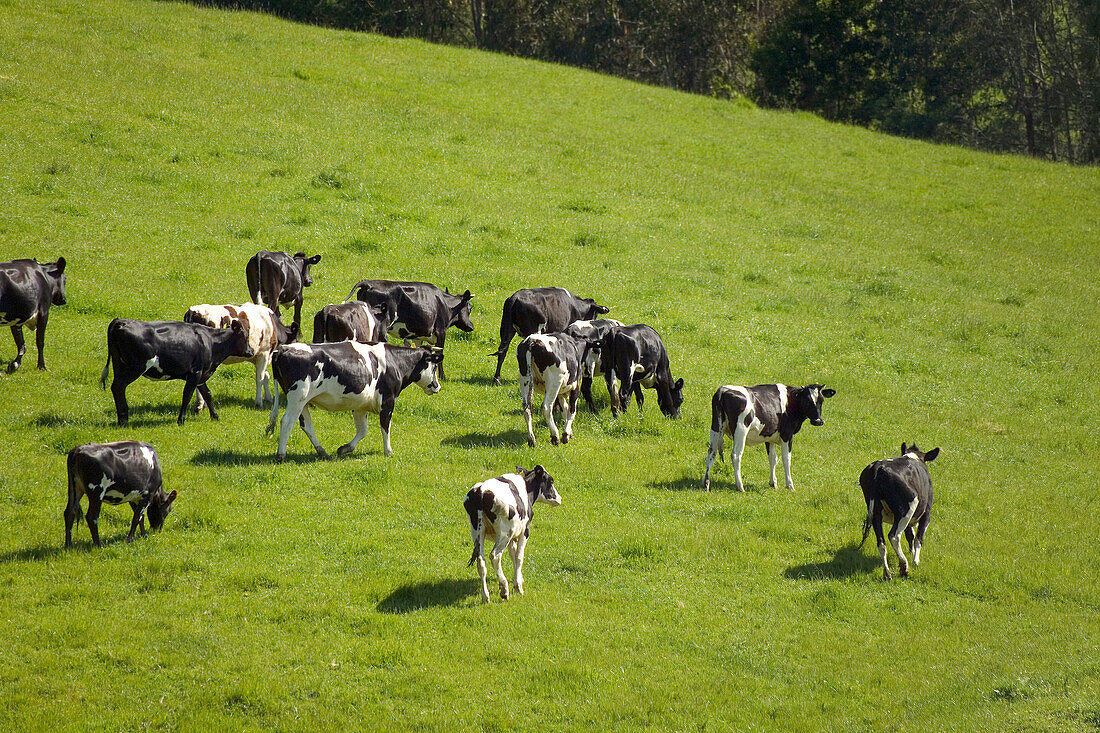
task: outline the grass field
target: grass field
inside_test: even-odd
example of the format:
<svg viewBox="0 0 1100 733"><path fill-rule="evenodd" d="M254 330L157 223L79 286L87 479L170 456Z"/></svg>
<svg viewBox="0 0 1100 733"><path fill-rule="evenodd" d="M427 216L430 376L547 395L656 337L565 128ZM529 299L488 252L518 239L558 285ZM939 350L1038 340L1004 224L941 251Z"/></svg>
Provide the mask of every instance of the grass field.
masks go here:
<svg viewBox="0 0 1100 733"><path fill-rule="evenodd" d="M0 1L0 259L67 257L69 305L50 312L45 372L36 371L33 343L20 371L0 379L0 729L251 729L1100 730L1100 356L1100 171L934 146L521 60L160 2ZM111 318L178 319L190 304L244 301L244 262L259 249L322 253L304 313L343 299L358 278L421 279L474 294L475 333L448 337L444 391L432 397L412 388L399 399L388 460L376 427L348 459L318 461L301 431L292 436L287 464L276 465L265 411L253 410L250 366L220 369L210 382L222 419L174 422L183 383L136 382L130 389L131 428L116 428L110 395L98 386ZM512 356L501 387L490 386L502 300L518 288L552 284L601 300L617 319L655 326L686 385L682 420L663 419L650 392L646 411L611 419L601 384L599 415L579 410L573 443L552 449L545 426L536 424L537 448L527 448ZM710 493L699 491L715 387L775 381L832 385L823 428L805 427L794 443L795 493L769 488L764 450L745 455L745 494L734 492L729 464L719 462ZM66 451L78 443L130 438L151 441L179 498L163 532L127 545L129 509L105 507L98 551L81 524L73 551L62 551ZM475 481L540 461L554 475L563 506L537 509L527 556L525 597L481 605L461 499ZM868 462L895 454L902 440L944 450L931 469L937 500L921 563L911 579L884 583L873 543L857 549L864 509L856 478ZM331 452L355 432L348 414L315 416L318 437ZM5 332L0 357L15 355Z"/></svg>

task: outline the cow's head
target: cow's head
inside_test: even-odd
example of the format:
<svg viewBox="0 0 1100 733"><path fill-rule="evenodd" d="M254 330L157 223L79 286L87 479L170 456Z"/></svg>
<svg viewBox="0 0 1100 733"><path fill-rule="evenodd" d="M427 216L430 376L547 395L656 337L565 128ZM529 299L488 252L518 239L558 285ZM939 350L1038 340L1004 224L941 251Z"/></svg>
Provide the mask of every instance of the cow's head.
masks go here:
<svg viewBox="0 0 1100 733"><path fill-rule="evenodd" d="M171 493L166 493L161 489L151 497L147 510L147 514L151 530L160 530L163 525L166 518L171 511L172 505L177 496L177 493L174 489Z"/></svg>
<svg viewBox="0 0 1100 733"><path fill-rule="evenodd" d="M64 257L59 257L57 261L53 263L48 263L44 265L45 270L52 279L52 288L51 301L52 305L64 306L67 302L65 290L65 276L64 272L66 264Z"/></svg>
<svg viewBox="0 0 1100 733"><path fill-rule="evenodd" d="M821 384L810 384L796 391L798 406L804 416L815 426L822 426L824 422L822 415L822 407L824 398L830 398L835 395L836 391Z"/></svg>
<svg viewBox="0 0 1100 733"><path fill-rule="evenodd" d="M588 320L594 319L601 315L608 314L611 310L607 307L596 304L593 298L585 298L581 301L586 304L586 310L583 319Z"/></svg>
<svg viewBox="0 0 1100 733"><path fill-rule="evenodd" d="M438 369L444 358L443 350L437 347L421 347L422 355L415 368L412 378L428 395L436 394L442 389L438 379Z"/></svg>
<svg viewBox="0 0 1100 733"><path fill-rule="evenodd" d="M456 325L460 330L471 333L474 329L471 318L471 301L473 296L468 288L461 296L453 296L459 298L458 303L451 307L451 325Z"/></svg>
<svg viewBox="0 0 1100 733"><path fill-rule="evenodd" d="M671 386L667 395L664 395L663 390L658 390L658 400L661 411L668 417L675 419L679 419L681 415L680 409L683 402L683 396L682 391L684 383L683 379L679 377Z"/></svg>
<svg viewBox="0 0 1100 733"><path fill-rule="evenodd" d="M302 284L303 287L311 286L313 282L310 272L310 267L321 260L320 254L308 258L304 252L299 252L294 255L295 264L300 268Z"/></svg>
<svg viewBox="0 0 1100 733"><path fill-rule="evenodd" d="M932 462L940 453L940 448L938 447L931 450L926 453L921 451L915 443L908 446L903 442L901 446L901 453L903 457L908 454L912 454L918 459L926 463Z"/></svg>
<svg viewBox="0 0 1100 733"><path fill-rule="evenodd" d="M517 465L517 472L524 478L528 494L532 501L546 503L552 506L560 506L561 498L554 487L552 478L542 465L536 465L529 471Z"/></svg>
<svg viewBox="0 0 1100 733"><path fill-rule="evenodd" d="M227 330L231 333L230 342L230 356L238 357L247 359L253 357L255 353L249 341L249 335L246 326L238 320L234 319Z"/></svg>

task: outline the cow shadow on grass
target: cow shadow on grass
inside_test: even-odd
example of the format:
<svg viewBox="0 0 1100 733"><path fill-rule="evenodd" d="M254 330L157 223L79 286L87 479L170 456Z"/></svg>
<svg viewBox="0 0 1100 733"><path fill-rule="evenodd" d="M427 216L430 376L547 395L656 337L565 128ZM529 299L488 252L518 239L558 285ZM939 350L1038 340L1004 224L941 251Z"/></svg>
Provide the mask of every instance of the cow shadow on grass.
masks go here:
<svg viewBox="0 0 1100 733"><path fill-rule="evenodd" d="M827 561L790 567L784 573L785 578L797 580L830 580L843 579L872 572L881 566L881 560L864 553L859 544L853 543L834 551L832 558Z"/></svg>
<svg viewBox="0 0 1100 733"><path fill-rule="evenodd" d="M66 551L61 542L57 544L43 545L16 550L0 555L0 563L27 562L41 562L55 559L63 555ZM74 548L79 548L82 544L74 541ZM107 545L107 538L101 535L101 540ZM89 538L87 544L90 548L92 544Z"/></svg>
<svg viewBox="0 0 1100 733"><path fill-rule="evenodd" d="M265 452L260 454L243 452L231 449L209 448L198 451L190 460L193 465L218 466L276 464L274 448L271 452ZM307 453L294 454L288 453L284 462L295 464L313 463L327 460L322 458L315 452L311 451Z"/></svg>
<svg viewBox="0 0 1100 733"><path fill-rule="evenodd" d="M694 474L667 480L649 482L648 486L654 490L677 491L702 491L702 474ZM728 491L737 494L735 481L725 482L716 480L712 478L710 491ZM758 485L751 483L745 483L745 493L760 493L769 488L767 484Z"/></svg>
<svg viewBox="0 0 1100 733"><path fill-rule="evenodd" d="M460 380L463 383L475 386L494 386L494 381L493 377L485 374L473 374L465 377Z"/></svg>
<svg viewBox="0 0 1100 733"><path fill-rule="evenodd" d="M463 435L445 438L440 442L444 445L454 446L466 449L479 448L518 448L527 444L527 434L523 431L511 429L500 433L493 434L482 432L474 432Z"/></svg>
<svg viewBox="0 0 1100 733"><path fill-rule="evenodd" d="M377 610L383 613L396 614L403 614L434 607L456 606L471 597L480 598L480 581L476 578L460 579L449 579L408 584L395 590L378 604Z"/></svg>

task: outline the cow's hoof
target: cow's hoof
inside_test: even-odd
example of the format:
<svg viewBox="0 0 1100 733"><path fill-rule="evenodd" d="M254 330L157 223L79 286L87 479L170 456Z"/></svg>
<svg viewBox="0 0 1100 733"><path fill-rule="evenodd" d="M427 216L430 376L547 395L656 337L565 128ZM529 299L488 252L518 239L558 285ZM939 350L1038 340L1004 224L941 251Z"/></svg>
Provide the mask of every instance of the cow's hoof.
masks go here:
<svg viewBox="0 0 1100 733"><path fill-rule="evenodd" d="M45 364L39 364L37 367L38 370L44 371L47 369L46 368Z"/></svg>
<svg viewBox="0 0 1100 733"><path fill-rule="evenodd" d="M283 463L284 462L286 458L284 454L277 454L275 458L275 462L279 464Z"/></svg>
<svg viewBox="0 0 1100 733"><path fill-rule="evenodd" d="M709 481L706 481L702 482L701 486L703 491L709 491L710 486L710 482Z"/></svg>
<svg viewBox="0 0 1100 733"><path fill-rule="evenodd" d="M14 373L19 367L18 363L12 362L8 366L6 370L8 374Z"/></svg>
<svg viewBox="0 0 1100 733"><path fill-rule="evenodd" d="M501 379L498 377L494 379L493 384L495 386L499 386L502 384Z"/></svg>
<svg viewBox="0 0 1100 733"><path fill-rule="evenodd" d="M884 581L888 581L892 579L892 575L888 568L884 570L884 575L883 577Z"/></svg>
<svg viewBox="0 0 1100 733"><path fill-rule="evenodd" d="M528 445L533 448L536 444L534 439L530 438L528 440Z"/></svg>
<svg viewBox="0 0 1100 733"><path fill-rule="evenodd" d="M559 441L560 442L558 438L552 436L551 439L551 443L554 447L555 446L559 445Z"/></svg>
<svg viewBox="0 0 1100 733"><path fill-rule="evenodd" d="M346 444L339 447L337 451L337 456L343 456L351 453L353 449L350 444Z"/></svg>
<svg viewBox="0 0 1100 733"><path fill-rule="evenodd" d="M571 440L572 436L568 434L562 436L562 444L566 444Z"/></svg>
<svg viewBox="0 0 1100 733"><path fill-rule="evenodd" d="M899 575L904 578L909 577L909 570L908 566L902 566L899 571Z"/></svg>
<svg viewBox="0 0 1100 733"><path fill-rule="evenodd" d="M185 419L183 418L177 418L177 424L182 427L185 423Z"/></svg>
<svg viewBox="0 0 1100 733"><path fill-rule="evenodd" d="M502 600L508 600L509 596L509 593L507 589L503 588L502 588L500 592L500 596Z"/></svg>
<svg viewBox="0 0 1100 733"><path fill-rule="evenodd" d="M317 452L319 457L324 460L329 460L332 456L322 449L318 449Z"/></svg>

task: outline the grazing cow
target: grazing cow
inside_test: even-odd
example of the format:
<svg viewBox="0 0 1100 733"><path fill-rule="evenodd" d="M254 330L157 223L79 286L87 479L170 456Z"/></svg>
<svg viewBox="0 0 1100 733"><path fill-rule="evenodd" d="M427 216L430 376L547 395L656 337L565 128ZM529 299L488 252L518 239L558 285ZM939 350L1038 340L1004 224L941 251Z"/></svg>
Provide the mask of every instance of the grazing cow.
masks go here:
<svg viewBox="0 0 1100 733"><path fill-rule="evenodd" d="M775 443L781 444L787 489L794 490L791 474L790 459L793 438L807 418L816 427L824 424L821 412L823 399L835 396L835 391L817 383L795 389L778 383L748 387L727 385L718 388L712 399L712 421L703 490L709 490L711 468L716 456L721 455L725 434L732 436L731 461L735 472L737 491L744 491L740 467L745 446L765 443L770 461L770 487L776 487L776 466Z"/></svg>
<svg viewBox="0 0 1100 733"><path fill-rule="evenodd" d="M361 301L355 301L324 306L315 316L313 343L330 343L348 340L353 340L365 343L385 342L388 329L393 322L393 315L386 304L373 306Z"/></svg>
<svg viewBox="0 0 1100 733"><path fill-rule="evenodd" d="M918 566L925 532L930 521L933 496L932 485L927 465L938 456L940 449L936 448L924 453L915 444L907 447L903 442L900 457L876 461L861 471L860 482L867 508L861 548L873 526L878 542L878 548L883 562L885 580L892 578L887 559L887 551L882 526L883 519L892 522L888 537L899 560L900 575L905 578L909 572L907 559L900 545L900 533L904 532L913 556L913 565Z"/></svg>
<svg viewBox="0 0 1100 733"><path fill-rule="evenodd" d="M564 333L587 341L591 343L600 343L613 328L625 325L617 319L604 319L582 320L575 321L564 329ZM602 373L601 348L591 348L588 353L583 368L584 375L581 382L581 392L592 412L597 412L591 392L591 387L594 376L598 372Z"/></svg>
<svg viewBox="0 0 1100 733"><path fill-rule="evenodd" d="M98 530L98 520L102 503L117 505L123 502L129 502L134 513L127 541L132 541L138 528L146 536L144 516L148 513L150 527L155 531L161 528L177 495L176 491L167 494L163 489L161 471L157 454L148 443L136 441L121 441L105 444L89 443L72 448L67 455L68 499L65 511L65 547L72 547L72 525L81 519L81 498L86 494L88 498L87 524L94 545L101 546Z"/></svg>
<svg viewBox="0 0 1100 733"><path fill-rule="evenodd" d="M640 411L643 404L642 386L656 389L659 407L663 414L671 418L679 418L683 399L682 390L684 382L682 378L673 381L668 355L660 336L650 326L639 324L610 330L603 339L600 350L604 374L611 400L612 413L616 417L620 410L625 411L629 405L631 392L633 391ZM615 381L620 381L619 389L615 388Z"/></svg>
<svg viewBox="0 0 1100 733"><path fill-rule="evenodd" d="M196 389L209 406L212 421L218 419L206 382L221 363L230 357L252 358L253 350L249 343L249 335L240 321L233 321L229 328L214 328L198 324L174 322L149 322L116 318L109 325L107 331L107 360L100 377L104 388L113 362L114 378L111 386L119 425L127 426L129 412L125 394L127 386L141 376L158 381L180 379L185 381L182 402L177 422L184 425L187 406Z"/></svg>
<svg viewBox="0 0 1100 733"><path fill-rule="evenodd" d="M292 324L300 327L300 313L303 300L303 289L313 283L309 268L321 260L320 254L308 258L303 251L291 256L283 252L262 251L251 257L246 266L246 279L252 303L267 305L274 312L279 313L279 304L294 304L294 314Z"/></svg>
<svg viewBox="0 0 1100 733"><path fill-rule="evenodd" d="M534 504L540 501L558 507L562 501L554 487L552 478L540 464L529 471L517 466L517 472L505 474L476 484L466 495L464 506L470 520L473 550L468 566L476 562L481 582L482 601L488 603L490 598L486 581L486 565L483 555L485 537L494 539L490 558L499 583L501 599L508 600L509 586L501 566L503 551L508 548L514 566L514 583L518 594L523 595L522 565Z"/></svg>
<svg viewBox="0 0 1100 733"><path fill-rule="evenodd" d="M572 424L575 416L584 361L592 344L563 333L533 334L522 340L517 349L521 392L528 433L529 446L535 446L532 418L533 394L540 391L544 394L542 412L551 432L551 444L568 443L572 436ZM564 431L560 435L553 417L553 409L557 403L565 419Z"/></svg>
<svg viewBox="0 0 1100 733"><path fill-rule="evenodd" d="M429 347L410 348L385 344L363 344L353 341L322 344L293 344L276 349L273 361L275 379L286 395L288 405L281 421L277 461L285 460L289 435L296 421L300 421L303 429L321 458L329 457L314 434L310 411L314 406L327 411L352 411L357 432L352 440L338 449L337 455L350 454L367 432L367 413L379 414L385 456L393 454L390 442L390 426L396 399L404 388L415 383L430 395L441 391L436 370L443 359L442 351ZM267 432L273 432L278 416L278 397L277 393Z"/></svg>
<svg viewBox="0 0 1100 733"><path fill-rule="evenodd" d="M268 370L273 349L277 346L293 342L298 338L298 326L293 324L288 330L282 323L279 315L266 306L249 303L240 305L210 305L206 304L191 306L182 321L217 328L227 328L234 322L240 322L247 334L253 356L249 358L234 356L227 357L223 363L227 365L247 361L255 365L255 407L262 407L264 400L272 400ZM204 406L204 401L200 393L195 411L201 411Z"/></svg>
<svg viewBox="0 0 1100 733"><path fill-rule="evenodd" d="M499 385L502 365L513 337L518 335L521 339L536 333L562 332L572 323L579 320L590 320L609 312L609 308L598 305L590 298L580 298L560 286L518 290L506 299L503 308L500 330L500 346L496 352L492 352L498 359L494 380Z"/></svg>
<svg viewBox="0 0 1100 733"><path fill-rule="evenodd" d="M36 343L38 354L37 368L44 371L44 337L51 305L65 305L67 301L65 293L65 259L61 257L54 263L41 263L32 259L22 259L0 263L0 325L10 326L17 351L16 357L8 366L9 374L17 370L26 351L22 327L26 326L36 332Z"/></svg>

